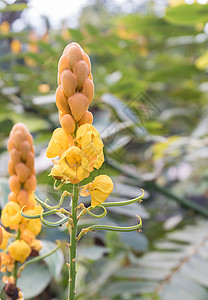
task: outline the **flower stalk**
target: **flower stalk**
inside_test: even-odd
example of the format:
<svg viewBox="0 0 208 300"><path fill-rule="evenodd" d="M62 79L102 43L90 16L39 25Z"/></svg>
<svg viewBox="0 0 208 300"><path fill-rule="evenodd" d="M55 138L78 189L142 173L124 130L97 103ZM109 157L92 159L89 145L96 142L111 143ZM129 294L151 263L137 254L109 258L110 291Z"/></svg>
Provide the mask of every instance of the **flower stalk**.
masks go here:
<svg viewBox="0 0 208 300"><path fill-rule="evenodd" d="M78 204L79 192L79 184L74 184L73 187L72 205L71 210L71 216L73 221L71 225L69 225L70 238L69 257L70 255L69 275L69 298L70 300L74 300L76 291L75 292L76 272L76 251L77 243L76 239L77 233L77 212L76 208Z"/></svg>
<svg viewBox="0 0 208 300"><path fill-rule="evenodd" d="M65 184L71 183L73 188L72 194L65 190L62 194L57 205L53 206L46 204L47 200L45 201L35 198L38 203L46 210L32 217L22 210L22 216L30 218L40 218L45 225L49 227L57 227L66 223L70 236L69 252L69 263L66 264L69 268L69 283L68 300L75 300L76 288L76 259L77 243L81 237L91 231L98 230L104 230L126 232L135 230L139 231L143 223L139 217L139 223L133 226L125 227L121 227L95 224L78 232L77 225L79 219L87 214L94 218L102 218L106 216L108 207L127 205L142 201L143 194L137 198L121 202L110 202L104 203L113 190L113 182L109 176L105 175L96 176L91 182L89 176L95 169L99 170L104 162L103 143L99 133L93 125L93 115L88 109L94 95L94 86L91 71L90 59L80 46L76 43L70 43L64 50L58 65L58 87L56 91L56 103L59 113L59 119L61 127L55 129L46 152L46 156L53 159L54 165L49 175L55 179L54 184L54 190L59 190ZM86 208L84 203L78 203L79 199L79 195L83 197L91 196L91 205ZM71 200L70 209L63 208L63 204L65 197L71 195ZM52 215L58 215L60 219L54 222L46 220L47 216ZM99 214L90 211L98 208L103 211ZM83 186L82 181L88 178L88 183Z"/></svg>

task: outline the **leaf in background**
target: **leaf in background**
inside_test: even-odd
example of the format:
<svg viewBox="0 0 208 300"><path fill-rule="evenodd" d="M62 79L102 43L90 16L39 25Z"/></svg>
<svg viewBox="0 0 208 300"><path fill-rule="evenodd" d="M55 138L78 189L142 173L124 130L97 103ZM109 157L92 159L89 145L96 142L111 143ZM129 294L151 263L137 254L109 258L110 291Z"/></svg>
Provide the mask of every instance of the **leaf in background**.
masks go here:
<svg viewBox="0 0 208 300"><path fill-rule="evenodd" d="M15 12L25 10L23 9L27 8L27 4L21 3L15 3L17 4L8 5L3 8L0 9L0 12Z"/></svg>
<svg viewBox="0 0 208 300"><path fill-rule="evenodd" d="M50 283L51 277L48 267L44 264L39 263L35 263L31 265L30 265L23 270L17 284L19 288L23 291L24 297L26 299L30 299L39 295L48 285Z"/></svg>
<svg viewBox="0 0 208 300"><path fill-rule="evenodd" d="M106 254L110 252L110 249L106 248L107 247L93 246L86 246L86 245L83 247L79 247L78 250L78 255L79 259L86 259L93 260L97 260L102 258L104 254Z"/></svg>
<svg viewBox="0 0 208 300"><path fill-rule="evenodd" d="M142 233L138 233L136 230L135 232L121 233L121 240L133 250L137 252L146 252L148 249L148 241L146 237ZM126 272L123 273L126 274Z"/></svg>
<svg viewBox="0 0 208 300"><path fill-rule="evenodd" d="M0 205L2 209L5 206L8 201L8 195L10 192L8 179L4 178L0 178Z"/></svg>
<svg viewBox="0 0 208 300"><path fill-rule="evenodd" d="M198 23L204 23L204 25L207 21L208 10L208 6L196 3L190 5L186 4L181 6L173 7L167 9L164 19L171 23L181 25L192 25L192 26Z"/></svg>
<svg viewBox="0 0 208 300"><path fill-rule="evenodd" d="M52 277L58 280L60 276L61 272L64 262L64 257L62 252L59 248L56 252L49 256L44 259L49 269L50 275ZM53 242L44 240L43 242L42 240L43 246L43 247L40 251L40 255L44 255L48 253L53 250L56 246L57 245Z"/></svg>

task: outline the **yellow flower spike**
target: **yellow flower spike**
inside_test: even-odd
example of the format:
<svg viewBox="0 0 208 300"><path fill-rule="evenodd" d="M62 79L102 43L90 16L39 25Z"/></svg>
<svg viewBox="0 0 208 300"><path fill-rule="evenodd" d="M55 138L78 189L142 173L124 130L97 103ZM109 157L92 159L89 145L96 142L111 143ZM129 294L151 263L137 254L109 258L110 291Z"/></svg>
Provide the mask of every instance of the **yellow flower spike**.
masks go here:
<svg viewBox="0 0 208 300"><path fill-rule="evenodd" d="M9 239L12 235L2 227L1 226L2 231L2 235L3 239L0 246L0 249L5 250L6 250L6 249L8 242Z"/></svg>
<svg viewBox="0 0 208 300"><path fill-rule="evenodd" d="M69 148L70 140L69 136L66 133L62 128L58 128L54 130L52 137L50 141L46 152L46 156L49 158L53 158L61 154L60 153L61 152L65 151ZM71 140L72 142L72 139Z"/></svg>
<svg viewBox="0 0 208 300"><path fill-rule="evenodd" d="M15 202L9 201L5 206L2 211L1 219L2 223L5 227L9 227L10 229L14 229L17 227L21 220L22 219L21 214L21 209L20 205L19 205Z"/></svg>
<svg viewBox="0 0 208 300"><path fill-rule="evenodd" d="M113 190L113 183L110 177L106 175L100 175L96 177L95 178L92 182L88 184L81 190L80 195L84 197L88 196L90 193L91 197L91 206L94 207L104 202ZM89 192L86 191L88 190Z"/></svg>
<svg viewBox="0 0 208 300"><path fill-rule="evenodd" d="M89 176L89 162L85 155L85 153L79 148L75 146L71 146L68 150L64 152L60 160L59 164L63 171L63 175L67 177L71 183L77 183L81 181L85 178Z"/></svg>
<svg viewBox="0 0 208 300"><path fill-rule="evenodd" d="M14 242L9 245L8 249L10 254L13 259L22 263L25 261L30 254L31 253L31 249L29 245L23 240L15 240Z"/></svg>

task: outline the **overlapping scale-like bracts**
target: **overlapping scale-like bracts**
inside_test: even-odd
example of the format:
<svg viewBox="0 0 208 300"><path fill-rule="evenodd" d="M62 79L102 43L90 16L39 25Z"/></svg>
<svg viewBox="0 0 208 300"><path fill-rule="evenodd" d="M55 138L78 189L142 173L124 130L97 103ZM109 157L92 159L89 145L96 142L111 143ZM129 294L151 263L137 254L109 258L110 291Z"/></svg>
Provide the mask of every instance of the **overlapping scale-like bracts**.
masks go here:
<svg viewBox="0 0 208 300"><path fill-rule="evenodd" d="M94 96L94 86L91 71L91 65L89 57L77 43L72 43L67 45L63 52L58 64L58 87L56 91L56 104L58 108L59 112L59 120L62 127L67 134L72 135L76 128L76 122L79 127L80 126L87 123L92 125L93 119L93 114L87 110Z"/></svg>
<svg viewBox="0 0 208 300"><path fill-rule="evenodd" d="M2 265L2 272L12 272L16 262L22 263L30 256L38 255L38 253L42 246L41 241L37 240L36 235L41 231L41 223L40 219L26 219L21 214L22 209L30 215L40 214L43 208L35 201L33 193L36 187L36 179L34 165L34 149L32 136L26 126L22 123L18 123L11 130L8 142L8 149L10 156L8 164L9 177L9 186L11 191L8 196L8 202L4 207L1 214L1 222L4 227L0 227L0 247L3 251L0 256ZM5 278L5 281L3 280L7 285L11 278ZM9 231L5 229L9 227Z"/></svg>
<svg viewBox="0 0 208 300"><path fill-rule="evenodd" d="M33 140L31 135L28 130L24 124L18 123L13 128L10 133L8 144L8 150L10 155L10 159L8 165L8 171L10 176L9 181L9 185L11 191L9 195L9 201L13 201L19 204L21 207L26 205L28 209L33 208L35 204L33 197L30 197L35 190L36 186L36 179L34 165L34 153Z"/></svg>

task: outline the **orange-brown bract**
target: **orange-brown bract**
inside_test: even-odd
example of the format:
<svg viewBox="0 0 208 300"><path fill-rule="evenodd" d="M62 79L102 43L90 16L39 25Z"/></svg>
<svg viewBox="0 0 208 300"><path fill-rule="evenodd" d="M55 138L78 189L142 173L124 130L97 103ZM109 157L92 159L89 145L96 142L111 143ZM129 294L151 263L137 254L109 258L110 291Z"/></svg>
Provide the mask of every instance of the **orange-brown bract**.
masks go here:
<svg viewBox="0 0 208 300"><path fill-rule="evenodd" d="M36 185L36 180L34 166L34 153L33 142L32 137L29 131L25 125L21 123L17 123L11 130L8 142L8 150L10 154L10 159L8 165L8 170L11 177L9 179L9 184L11 191L9 195L9 201L19 202L20 206L27 205L27 201L30 208L32 203L29 199L30 195L35 191Z"/></svg>
<svg viewBox="0 0 208 300"><path fill-rule="evenodd" d="M58 65L58 87L56 91L56 104L59 111L59 120L62 127L67 134L73 136L74 132L76 128L76 122L78 127L86 123L92 124L93 120L93 117L91 113L87 111L90 103L93 99L94 95L94 85L92 79L91 69L91 65L89 57L77 43L74 42L66 46L60 59Z"/></svg>
<svg viewBox="0 0 208 300"><path fill-rule="evenodd" d="M1 217L1 222L3 226L15 231L11 233L4 228L3 229L3 240L1 246L1 230L0 233L0 248L6 251L0 254L2 255L2 272L11 272L12 276L16 261L23 263L30 255L33 251L40 251L41 243L39 240L39 246L35 247L35 236L41 231L41 223L40 219L31 220L29 219L25 219L21 214L21 210L24 206L24 212L31 214L40 214L42 210L42 207L36 203L33 193L36 187L36 181L34 165L34 154L33 139L26 126L22 123L18 123L11 130L7 146L10 156L8 164L8 170L10 175L9 182L9 186L11 191L8 196L8 201L2 210ZM8 259L4 259L6 255ZM13 276L7 278L13 278Z"/></svg>

